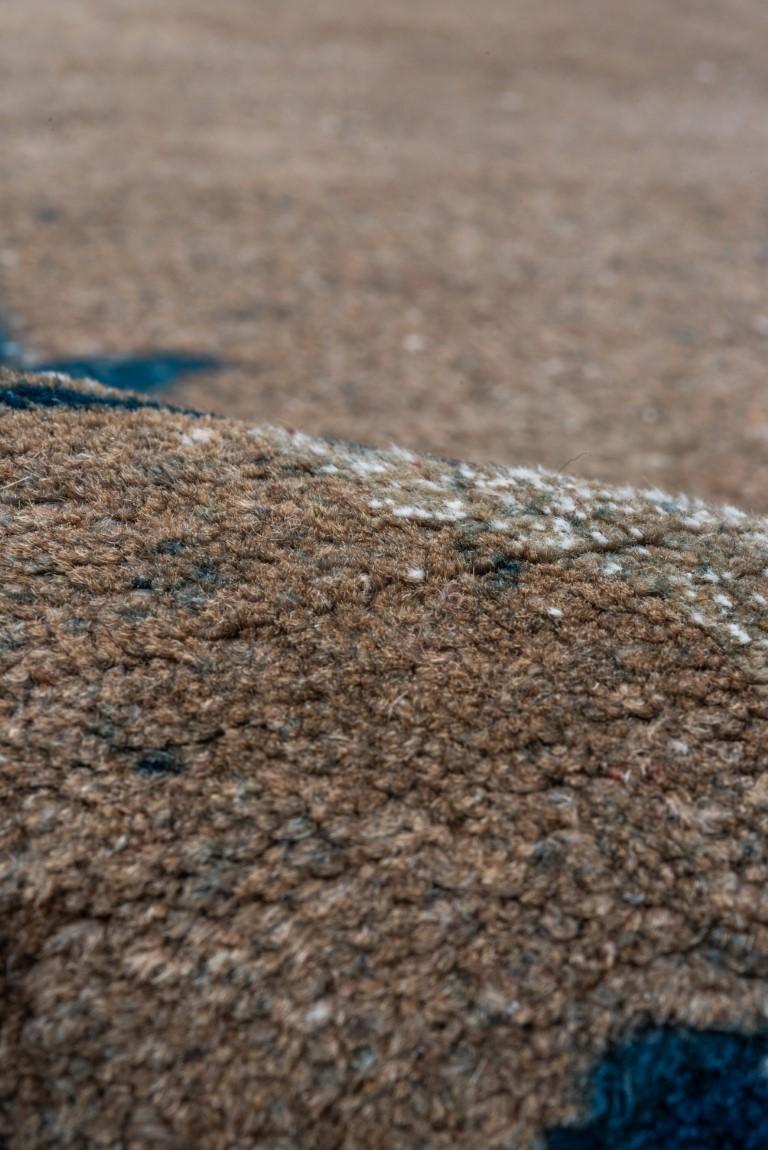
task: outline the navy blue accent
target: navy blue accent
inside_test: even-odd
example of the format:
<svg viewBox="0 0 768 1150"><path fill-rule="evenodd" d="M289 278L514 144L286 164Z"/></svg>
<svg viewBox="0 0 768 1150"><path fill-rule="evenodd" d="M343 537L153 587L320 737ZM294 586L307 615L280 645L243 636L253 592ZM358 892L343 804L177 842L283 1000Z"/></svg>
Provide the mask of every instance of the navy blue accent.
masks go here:
<svg viewBox="0 0 768 1150"><path fill-rule="evenodd" d="M153 391L169 385L181 376L220 369L224 364L218 359L208 356L166 352L155 355L123 356L99 356L81 359L64 359L28 364L26 369L37 372L51 371L64 373L75 379L88 378L115 389L145 392Z"/></svg>
<svg viewBox="0 0 768 1150"><path fill-rule="evenodd" d="M177 761L173 752L161 750L155 750L144 753L134 764L134 770L139 774L145 777L163 777L176 776L182 773L182 767Z"/></svg>
<svg viewBox="0 0 768 1150"><path fill-rule="evenodd" d="M491 581L491 586L499 589L518 586L523 565L521 561L507 557L502 554L496 554L492 558L494 577Z"/></svg>
<svg viewBox="0 0 768 1150"><path fill-rule="evenodd" d="M768 1146L768 1036L747 1036L732 1032L659 1029L647 1032L624 1045L610 1050L592 1074L590 1096L591 1114L585 1126L559 1128L546 1135L546 1150L766 1150Z"/></svg>
<svg viewBox="0 0 768 1150"><path fill-rule="evenodd" d="M38 407L78 409L108 408L132 411L151 409L195 416L202 414L194 410L137 398L133 396L105 396L94 393L83 392L61 385L49 385L26 382L19 382L10 387L0 387L0 404L18 410L26 410Z"/></svg>
<svg viewBox="0 0 768 1150"><path fill-rule="evenodd" d="M21 361L22 353L22 348L13 338L0 316L0 366L6 366L18 368Z"/></svg>
<svg viewBox="0 0 768 1150"><path fill-rule="evenodd" d="M4 366L20 371L64 373L75 379L88 378L115 389L149 392L168 386L180 377L192 374L218 370L227 365L221 360L212 356L164 351L153 354L148 353L132 356L97 356L81 358L67 358L44 361L31 360L26 354L22 345L14 339L0 316L0 367Z"/></svg>

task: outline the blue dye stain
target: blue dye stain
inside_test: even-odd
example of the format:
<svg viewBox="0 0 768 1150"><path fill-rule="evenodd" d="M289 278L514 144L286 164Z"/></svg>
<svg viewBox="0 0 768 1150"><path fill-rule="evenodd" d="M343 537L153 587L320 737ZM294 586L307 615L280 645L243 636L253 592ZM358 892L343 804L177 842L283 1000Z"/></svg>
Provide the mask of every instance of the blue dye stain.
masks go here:
<svg viewBox="0 0 768 1150"><path fill-rule="evenodd" d="M9 331L0 318L0 366L5 366L18 368L21 362L23 355L23 348L14 340Z"/></svg>
<svg viewBox="0 0 768 1150"><path fill-rule="evenodd" d="M747 1036L732 1032L659 1029L644 1033L626 1044L610 1050L592 1074L590 1088L591 1115L585 1125L559 1128L546 1134L545 1150L768 1150L768 1036Z"/></svg>
<svg viewBox="0 0 768 1150"><path fill-rule="evenodd" d="M79 409L92 409L103 408L132 411L147 409L160 410L199 417L202 413L194 410L137 398L133 396L104 396L86 393L58 384L54 386L25 382L19 382L10 387L0 387L0 404L15 410L28 410L37 407Z"/></svg>
<svg viewBox="0 0 768 1150"><path fill-rule="evenodd" d="M173 752L161 750L155 750L146 752L134 762L134 771L140 775L150 778L157 777L169 777L176 776L182 773L182 767L178 762Z"/></svg>
<svg viewBox="0 0 768 1150"><path fill-rule="evenodd" d="M63 359L27 364L27 369L39 372L60 372L74 379L89 378L114 389L150 392L168 386L177 379L191 374L215 371L224 366L221 360L208 356L166 352L153 355L123 356L99 356L81 359Z"/></svg>
<svg viewBox="0 0 768 1150"><path fill-rule="evenodd" d="M65 374L74 379L90 379L117 390L129 390L141 392L152 392L168 386L184 376L204 372L213 372L226 366L223 360L211 356L168 351L124 356L100 356L46 360L33 360L25 353L24 349L11 335L8 329L0 319L0 365L20 371L53 372Z"/></svg>
<svg viewBox="0 0 768 1150"><path fill-rule="evenodd" d="M491 581L491 586L497 588L517 587L523 567L522 562L502 555L494 555L492 560L494 575Z"/></svg>

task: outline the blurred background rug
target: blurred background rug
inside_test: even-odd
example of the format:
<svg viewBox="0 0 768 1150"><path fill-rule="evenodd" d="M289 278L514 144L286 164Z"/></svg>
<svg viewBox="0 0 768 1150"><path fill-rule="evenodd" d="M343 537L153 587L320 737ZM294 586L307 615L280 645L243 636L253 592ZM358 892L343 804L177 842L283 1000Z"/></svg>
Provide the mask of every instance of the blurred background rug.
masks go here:
<svg viewBox="0 0 768 1150"><path fill-rule="evenodd" d="M536 0L258 0L162 0L5 0L0 11L0 271L6 322L31 359L41 363L178 354L224 361L227 368L175 379L167 396L178 403L378 444L399 443L457 457L541 463L580 475L666 487L767 510L768 394L765 384L768 319L768 9L762 0L583 0L546 4Z"/></svg>

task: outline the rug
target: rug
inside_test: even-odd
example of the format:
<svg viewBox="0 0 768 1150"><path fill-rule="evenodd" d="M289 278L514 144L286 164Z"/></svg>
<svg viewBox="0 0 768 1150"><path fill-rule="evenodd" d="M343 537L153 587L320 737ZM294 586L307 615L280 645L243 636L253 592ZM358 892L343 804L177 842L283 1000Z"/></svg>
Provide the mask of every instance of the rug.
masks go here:
<svg viewBox="0 0 768 1150"><path fill-rule="evenodd" d="M539 469L473 464L391 448L379 450L165 406L155 399L56 376L0 375L0 1137L6 1150L173 1147L177 1150L535 1150L756 1150L768 1143L768 698L768 520L678 495L610 486Z"/></svg>
<svg viewBox="0 0 768 1150"><path fill-rule="evenodd" d="M522 0L230 0L214 8L202 0L3 0L0 20L0 316L33 365L87 364L91 375L109 384L157 379L147 360L221 363L219 372L176 375L171 402L349 439L487 461L548 466L606 482L677 490L767 513L768 185L768 7L764 0L585 0L559 3Z"/></svg>

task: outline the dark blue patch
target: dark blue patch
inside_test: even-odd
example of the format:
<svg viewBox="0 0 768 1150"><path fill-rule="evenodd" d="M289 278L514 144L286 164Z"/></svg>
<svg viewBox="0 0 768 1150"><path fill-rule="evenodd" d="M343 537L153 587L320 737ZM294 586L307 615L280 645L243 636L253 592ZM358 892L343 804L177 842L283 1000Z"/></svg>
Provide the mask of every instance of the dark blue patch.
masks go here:
<svg viewBox="0 0 768 1150"><path fill-rule="evenodd" d="M23 354L21 346L14 339L0 317L0 366L6 366L18 368Z"/></svg>
<svg viewBox="0 0 768 1150"><path fill-rule="evenodd" d="M746 1036L731 1032L660 1029L648 1032L621 1047L610 1050L592 1074L590 1095L591 1115L586 1125L556 1129L546 1136L546 1150L767 1150L768 1138L768 1036Z"/></svg>
<svg viewBox="0 0 768 1150"><path fill-rule="evenodd" d="M176 776L182 773L182 767L178 762L173 752L162 750L154 750L146 752L134 762L134 770L139 774L145 777L169 777Z"/></svg>
<svg viewBox="0 0 768 1150"><path fill-rule="evenodd" d="M131 411L151 409L195 416L203 414L194 410L137 398L132 396L121 397L113 396L103 396L96 393L91 394L61 385L52 386L27 382L19 382L10 387L0 387L0 404L18 410L25 410L38 407L78 409L109 408Z"/></svg>
<svg viewBox="0 0 768 1150"><path fill-rule="evenodd" d="M209 356L165 352L155 355L123 356L98 356L82 359L64 359L28 364L26 369L38 372L50 371L64 373L75 379L92 379L114 389L144 392L155 391L169 385L179 378L191 374L217 370L224 366L222 361Z"/></svg>
<svg viewBox="0 0 768 1150"><path fill-rule="evenodd" d="M227 365L223 361L211 356L166 351L132 356L97 356L81 358L66 358L47 361L36 361L29 358L22 345L13 338L9 330L0 317L0 365L19 371L44 372L59 372L76 379L88 378L114 389L144 392L154 391L167 386L185 375L218 370Z"/></svg>
<svg viewBox="0 0 768 1150"><path fill-rule="evenodd" d="M501 554L497 554L492 557L494 576L491 582L491 586L498 588L516 587L519 583L523 565L521 561L509 558Z"/></svg>

